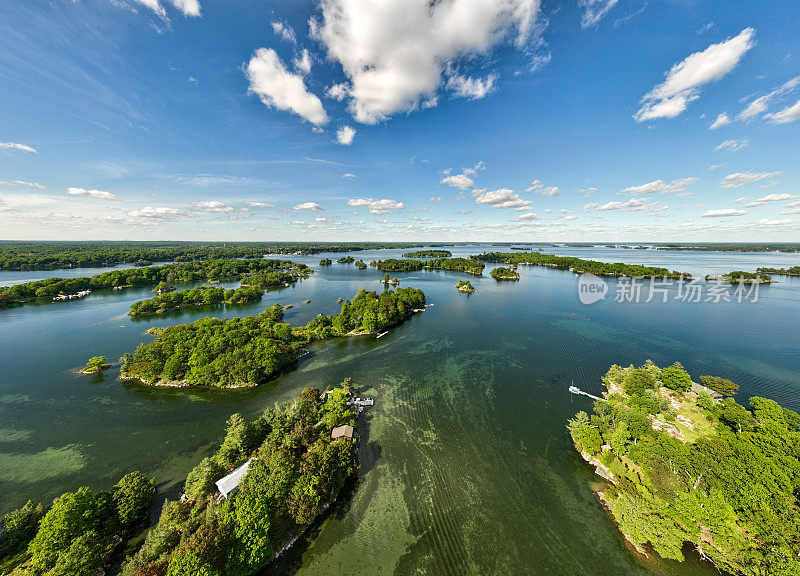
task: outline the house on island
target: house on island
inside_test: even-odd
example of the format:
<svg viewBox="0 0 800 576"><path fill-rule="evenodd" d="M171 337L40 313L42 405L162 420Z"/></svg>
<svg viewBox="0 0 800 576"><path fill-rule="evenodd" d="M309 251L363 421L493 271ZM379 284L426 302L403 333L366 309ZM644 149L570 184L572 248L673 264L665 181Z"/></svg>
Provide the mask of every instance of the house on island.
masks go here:
<svg viewBox="0 0 800 576"><path fill-rule="evenodd" d="M222 498L226 499L237 492L241 483L248 471L253 458L252 458L235 469L230 473L219 480L215 484Z"/></svg>
<svg viewBox="0 0 800 576"><path fill-rule="evenodd" d="M332 430L331 439L333 441L343 438L353 439L354 430L353 426L347 425L344 425L337 427Z"/></svg>
<svg viewBox="0 0 800 576"><path fill-rule="evenodd" d="M691 391L699 395L702 392L706 392L711 396L714 401L723 399L723 395L703 385L698 383L692 382Z"/></svg>

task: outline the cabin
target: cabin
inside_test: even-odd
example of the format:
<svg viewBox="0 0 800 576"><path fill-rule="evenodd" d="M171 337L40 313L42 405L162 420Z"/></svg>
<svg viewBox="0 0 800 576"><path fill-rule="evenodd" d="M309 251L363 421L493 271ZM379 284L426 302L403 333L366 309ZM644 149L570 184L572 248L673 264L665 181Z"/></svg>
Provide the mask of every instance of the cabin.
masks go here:
<svg viewBox="0 0 800 576"><path fill-rule="evenodd" d="M338 427L337 427L332 430L331 439L333 442L341 438L353 439L354 430L353 426L347 425L343 425Z"/></svg>
<svg viewBox="0 0 800 576"><path fill-rule="evenodd" d="M702 392L706 392L711 396L714 401L719 400L723 398L723 395L705 386L698 383L692 382L691 391L699 395Z"/></svg>
<svg viewBox="0 0 800 576"><path fill-rule="evenodd" d="M253 459L252 458L235 469L230 473L219 480L215 484L222 498L226 499L237 492L241 483L246 475Z"/></svg>

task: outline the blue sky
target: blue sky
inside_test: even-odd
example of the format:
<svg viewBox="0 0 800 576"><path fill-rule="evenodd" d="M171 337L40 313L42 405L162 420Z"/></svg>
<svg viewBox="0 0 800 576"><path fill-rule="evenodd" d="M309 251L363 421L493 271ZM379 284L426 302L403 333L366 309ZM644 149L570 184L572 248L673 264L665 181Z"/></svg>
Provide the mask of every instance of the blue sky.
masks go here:
<svg viewBox="0 0 800 576"><path fill-rule="evenodd" d="M334 0L283 2L184 0L52 0L0 3L0 239L44 239L676 241L800 241L800 34L800 4L794 1L768 3L637 0L585 0L541 3L537 0L443 0L431 8L423 0Z"/></svg>

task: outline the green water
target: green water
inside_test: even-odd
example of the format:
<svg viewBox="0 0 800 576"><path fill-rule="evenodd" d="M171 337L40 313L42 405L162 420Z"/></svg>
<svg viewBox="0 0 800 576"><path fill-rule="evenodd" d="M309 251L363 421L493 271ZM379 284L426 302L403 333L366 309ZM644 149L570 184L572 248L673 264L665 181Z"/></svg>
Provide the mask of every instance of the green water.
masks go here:
<svg viewBox="0 0 800 576"><path fill-rule="evenodd" d="M640 559L629 551L591 489L597 480L573 450L565 429L566 420L590 403L565 391L571 382L595 394L610 363L639 363L649 358L662 365L679 359L693 375L718 374L741 384L740 402L753 395L769 396L794 409L800 409L800 330L796 321L800 307L800 281L792 278L761 290L758 303L618 303L610 299L586 307L577 300L577 276L548 268L520 268L520 283L499 283L487 276L471 280L478 291L470 296L454 290L462 275L442 272L417 272L400 275L403 285L421 288L434 305L382 338L346 338L319 344L297 369L258 389L245 391L165 390L118 382L114 368L95 378L73 373L91 355L104 354L114 359L150 338L142 333L151 326L165 326L207 315L230 316L256 313L274 301L296 304L287 314L287 321L301 324L320 312L334 313L339 297L349 298L360 288L379 289L382 273L335 264L293 287L268 294L262 303L231 309L220 308L137 321L124 316L131 302L148 295L145 289L93 294L81 301L0 310L0 512L21 505L30 497L44 500L83 484L106 488L128 470L140 469L158 480L161 494L178 495L186 472L220 441L226 417L236 410L251 418L272 403L290 398L305 386L325 387L349 375L377 404L361 419L361 474L355 487L266 573L307 575L460 574L717 574L694 559L682 564ZM667 265L696 273L738 269L714 254L670 253ZM583 249L582 257L659 263L658 254L634 255L629 251ZM790 255L742 255L751 264L786 265ZM399 255L394 250L359 255L365 260ZM301 260L315 265L320 255Z"/></svg>

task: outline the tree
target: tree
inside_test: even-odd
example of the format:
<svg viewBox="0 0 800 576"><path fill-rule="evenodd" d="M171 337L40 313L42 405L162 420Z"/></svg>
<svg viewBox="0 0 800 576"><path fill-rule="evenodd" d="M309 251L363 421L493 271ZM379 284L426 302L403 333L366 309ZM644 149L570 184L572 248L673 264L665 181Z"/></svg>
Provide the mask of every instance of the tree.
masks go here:
<svg viewBox="0 0 800 576"><path fill-rule="evenodd" d="M146 478L140 471L134 471L125 476L112 488L112 498L116 506L119 521L124 525L129 524L137 520L152 501L155 482Z"/></svg>
<svg viewBox="0 0 800 576"><path fill-rule="evenodd" d="M85 373L89 374L98 372L110 366L106 363L108 359L106 356L96 356L89 359L83 371Z"/></svg>
<svg viewBox="0 0 800 576"><path fill-rule="evenodd" d="M707 387L725 396L733 396L738 392L739 386L731 381L720 377L704 375L700 377L701 382Z"/></svg>
<svg viewBox="0 0 800 576"><path fill-rule="evenodd" d="M691 377L679 362L675 362L672 366L662 369L661 374L662 382L666 388L683 392L687 391L691 388L692 382Z"/></svg>
<svg viewBox="0 0 800 576"><path fill-rule="evenodd" d="M93 575L102 562L104 554L104 544L98 533L92 530L76 537L70 544L68 548L60 552L52 570L47 572L45 576L64 576Z"/></svg>
<svg viewBox="0 0 800 576"><path fill-rule="evenodd" d="M648 389L652 390L656 388L657 382L654 376L649 370L642 368L635 368L629 370L624 379L624 389L625 393L631 396L642 395Z"/></svg>

